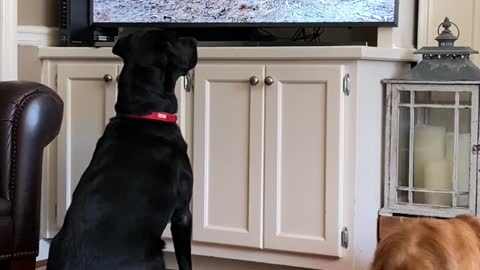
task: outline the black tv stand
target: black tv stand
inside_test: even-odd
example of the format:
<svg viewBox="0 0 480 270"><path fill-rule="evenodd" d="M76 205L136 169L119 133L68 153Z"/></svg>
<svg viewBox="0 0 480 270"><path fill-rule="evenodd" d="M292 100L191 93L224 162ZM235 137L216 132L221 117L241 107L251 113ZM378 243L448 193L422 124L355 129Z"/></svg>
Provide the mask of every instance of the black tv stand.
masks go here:
<svg viewBox="0 0 480 270"><path fill-rule="evenodd" d="M285 41L199 41L198 44L199 47L286 47L299 46L297 47L306 46L304 47L311 46L317 47L320 46L334 46L363 45L367 45L369 44L361 43L342 44L323 42L315 42ZM112 47L115 42L113 41L107 41L103 42L95 42L94 47Z"/></svg>
<svg viewBox="0 0 480 270"><path fill-rule="evenodd" d="M283 46L287 47L294 46L329 46L362 45L376 45L366 40L343 40L337 41L327 39L329 38L320 37L324 32L318 33L311 29L305 32L304 28L299 28L294 34L295 28L283 28L284 32L277 36L274 30L265 30L261 28L228 28L202 29L188 28L184 29L180 29L168 29L176 32L178 36L187 36L196 38L199 42L199 46L204 47L276 47ZM114 45L119 36L123 36L138 30L144 30L148 28L125 28L120 31L116 29L96 29L93 47L110 47ZM295 35L290 35L284 30L288 30ZM304 33L297 34L301 29Z"/></svg>

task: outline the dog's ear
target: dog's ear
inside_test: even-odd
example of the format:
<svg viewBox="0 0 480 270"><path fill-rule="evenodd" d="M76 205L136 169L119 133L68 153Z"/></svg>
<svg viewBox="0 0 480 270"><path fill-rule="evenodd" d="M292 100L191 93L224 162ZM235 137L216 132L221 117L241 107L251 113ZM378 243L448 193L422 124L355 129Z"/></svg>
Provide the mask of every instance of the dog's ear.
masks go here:
<svg viewBox="0 0 480 270"><path fill-rule="evenodd" d="M197 41L192 38L179 38L175 42L170 44L169 49L170 54L169 61L169 65L179 70L182 75L186 75L190 69L194 68L197 63Z"/></svg>
<svg viewBox="0 0 480 270"><path fill-rule="evenodd" d="M117 40L117 41L112 50L113 54L119 56L125 60L126 60L127 56L128 56L131 44L132 36L133 35L128 35Z"/></svg>

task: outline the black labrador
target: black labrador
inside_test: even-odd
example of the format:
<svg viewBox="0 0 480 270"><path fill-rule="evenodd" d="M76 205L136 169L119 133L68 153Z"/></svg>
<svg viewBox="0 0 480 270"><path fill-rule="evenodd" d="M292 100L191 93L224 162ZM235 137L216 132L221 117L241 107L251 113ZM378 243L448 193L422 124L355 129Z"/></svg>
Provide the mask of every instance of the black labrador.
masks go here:
<svg viewBox="0 0 480 270"><path fill-rule="evenodd" d="M196 41L191 38L178 38L171 32L160 30L153 30L135 33L120 39L113 49L113 53L123 58L124 66L119 79L118 99L115 108L117 115L111 119L97 145L90 163L80 180L65 218L63 226L51 243L47 270L104 270L165 269L162 251L165 245L161 238L166 225L171 221L171 229L177 261L181 270L191 270L191 215L189 208L192 192L192 169L187 154L187 147L178 125L158 119L143 119L148 115L158 112L171 117L177 112L177 101L174 91L176 80L195 66L197 61Z"/></svg>

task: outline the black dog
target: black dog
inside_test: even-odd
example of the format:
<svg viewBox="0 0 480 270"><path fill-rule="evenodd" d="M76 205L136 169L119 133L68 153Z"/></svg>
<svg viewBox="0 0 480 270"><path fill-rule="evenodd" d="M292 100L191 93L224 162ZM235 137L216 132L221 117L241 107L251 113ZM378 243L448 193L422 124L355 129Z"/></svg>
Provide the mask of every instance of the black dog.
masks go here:
<svg viewBox="0 0 480 270"><path fill-rule="evenodd" d="M192 192L192 170L187 154L187 146L178 126L174 123L138 118L156 112L171 114L177 113L177 102L174 92L174 87L178 77L184 75L197 64L196 40L188 38L176 38L173 33L160 30L154 30L133 34L119 40L113 49L113 53L123 58L125 64L119 80L118 98L115 108L117 116L111 119L103 135L98 142L90 164L82 176L73 196L72 203L67 212L63 227L51 243L47 270L102 270L165 269L162 251L164 244L161 238L166 225L170 223L179 270L191 270L191 215L189 208Z"/></svg>

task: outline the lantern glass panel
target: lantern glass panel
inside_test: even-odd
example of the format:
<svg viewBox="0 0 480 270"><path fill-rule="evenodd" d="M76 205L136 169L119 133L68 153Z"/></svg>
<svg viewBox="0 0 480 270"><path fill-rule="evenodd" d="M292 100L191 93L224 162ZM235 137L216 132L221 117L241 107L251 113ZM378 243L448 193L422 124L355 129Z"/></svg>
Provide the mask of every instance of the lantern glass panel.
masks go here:
<svg viewBox="0 0 480 270"><path fill-rule="evenodd" d="M444 104L451 105L455 104L455 92L433 91L416 91L415 94L415 103L418 104Z"/></svg>
<svg viewBox="0 0 480 270"><path fill-rule="evenodd" d="M472 103L472 93L470 92L461 92L459 93L460 97L460 105L471 105Z"/></svg>
<svg viewBox="0 0 480 270"><path fill-rule="evenodd" d="M400 91L400 104L410 104L411 96L411 91Z"/></svg>
<svg viewBox="0 0 480 270"><path fill-rule="evenodd" d="M409 138L410 131L410 108L406 107L399 107L399 136L398 169L398 185L404 187L409 187L409 169L410 137ZM410 92L407 93L410 94Z"/></svg>
<svg viewBox="0 0 480 270"><path fill-rule="evenodd" d="M452 156L447 156L446 150L447 148L447 138L453 133L455 112L454 108L443 108L415 107L415 114L414 142L413 149L413 187L432 190L453 191L452 176L452 164L453 166ZM413 202L422 203L422 194L417 194ZM425 196L424 203L430 203L426 198L430 196Z"/></svg>
<svg viewBox="0 0 480 270"><path fill-rule="evenodd" d="M462 133L471 133L471 108L470 108L466 107L468 108L463 108L459 109L459 132Z"/></svg>
<svg viewBox="0 0 480 270"><path fill-rule="evenodd" d="M397 190L397 201L401 202L452 207L460 207L469 208L470 173L472 136L471 131L472 96L471 92L455 92L415 91L408 103L399 104L398 173L398 187L403 191ZM411 192L405 195L405 188ZM408 96L404 94L404 101ZM413 120L412 125L409 119Z"/></svg>
<svg viewBox="0 0 480 270"><path fill-rule="evenodd" d="M397 193L397 203L404 203L402 204L408 203L408 191L402 190L398 190Z"/></svg>
<svg viewBox="0 0 480 270"><path fill-rule="evenodd" d="M448 155L453 156L456 154L456 189L459 194L468 194L470 183L470 171L471 147L472 143L471 138L471 109L466 108L464 109L459 109L459 132L457 142L457 148L455 152L453 141L453 135L449 136L452 138L447 137L448 141L446 150ZM468 207L468 196L461 196L457 198L457 205L461 207Z"/></svg>
<svg viewBox="0 0 480 270"><path fill-rule="evenodd" d="M452 194L447 193L425 192L413 192L413 199L414 203L421 204L426 204L431 205L448 207L452 207Z"/></svg>
<svg viewBox="0 0 480 270"><path fill-rule="evenodd" d="M467 191L467 194L461 193L458 195L457 196L457 207L464 208L469 208L469 195Z"/></svg>

